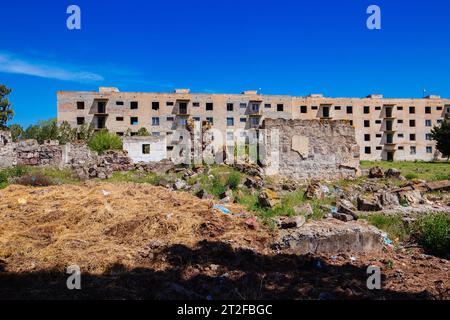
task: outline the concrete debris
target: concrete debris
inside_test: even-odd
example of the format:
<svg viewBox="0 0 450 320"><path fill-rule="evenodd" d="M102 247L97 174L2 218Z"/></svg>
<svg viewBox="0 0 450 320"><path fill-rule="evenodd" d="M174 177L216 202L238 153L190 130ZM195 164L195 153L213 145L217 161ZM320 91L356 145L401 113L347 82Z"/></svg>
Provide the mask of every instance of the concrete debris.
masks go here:
<svg viewBox="0 0 450 320"><path fill-rule="evenodd" d="M292 217L279 217L276 221L277 226L281 229L299 228L300 227L304 225L307 219L303 216L294 216Z"/></svg>
<svg viewBox="0 0 450 320"><path fill-rule="evenodd" d="M380 211L383 209L378 200L378 199L359 196L357 199L357 207L359 211L370 211L374 212L375 211Z"/></svg>
<svg viewBox="0 0 450 320"><path fill-rule="evenodd" d="M384 173L381 167L377 166L376 166L369 169L369 178L373 179L376 178L382 178L384 177Z"/></svg>
<svg viewBox="0 0 450 320"><path fill-rule="evenodd" d="M291 252L297 254L317 253L334 254L340 252L380 252L382 249L382 232L375 228L359 222L351 221L345 223L340 221L327 219L325 220L308 222L301 228L280 230L278 240L275 245L275 248L286 249Z"/></svg>
<svg viewBox="0 0 450 320"><path fill-rule="evenodd" d="M317 181L312 181L308 186L306 191L305 192L304 197L307 199L323 199L325 196L325 191L322 187L320 183Z"/></svg>
<svg viewBox="0 0 450 320"><path fill-rule="evenodd" d="M260 189L264 187L264 181L261 177L257 176L251 176L247 177L244 183L245 186L252 189Z"/></svg>
<svg viewBox="0 0 450 320"><path fill-rule="evenodd" d="M308 203L300 206L295 206L293 209L297 216L298 215L303 215L307 217L312 216L314 212L313 213L313 209L311 205L311 204Z"/></svg>
<svg viewBox="0 0 450 320"><path fill-rule="evenodd" d="M392 178L399 179L401 175L401 172L398 170L394 168L392 168L388 169L385 173L385 177L388 178Z"/></svg>
<svg viewBox="0 0 450 320"><path fill-rule="evenodd" d="M276 206L281 203L281 199L275 191L268 189L264 189L260 194L258 197L258 201L262 208L273 208Z"/></svg>

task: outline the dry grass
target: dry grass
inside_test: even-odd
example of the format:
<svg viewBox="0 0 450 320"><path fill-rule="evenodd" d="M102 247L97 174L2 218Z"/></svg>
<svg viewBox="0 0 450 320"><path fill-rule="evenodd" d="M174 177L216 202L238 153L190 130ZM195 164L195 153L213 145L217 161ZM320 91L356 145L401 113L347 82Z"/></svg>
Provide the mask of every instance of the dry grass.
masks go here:
<svg viewBox="0 0 450 320"><path fill-rule="evenodd" d="M111 184L107 183L88 182L80 185L65 185L36 188L14 185L0 191L1 202L0 207L0 258L5 263L5 271L18 272L45 270L53 268L64 270L68 265L77 264L85 271L92 273L102 273L114 264L121 264L129 268L139 267L142 261L141 252L147 250L150 243L160 242L165 246L176 244L194 246L201 239L226 242L233 246L252 247L262 251L269 236L263 226L253 231L244 223L245 219L228 215L212 210L210 202L201 200L186 193L172 192L162 188L144 184L120 183ZM245 211L240 205L226 205L232 212L237 213ZM164 262L157 262L161 265L151 265L156 270L165 268Z"/></svg>

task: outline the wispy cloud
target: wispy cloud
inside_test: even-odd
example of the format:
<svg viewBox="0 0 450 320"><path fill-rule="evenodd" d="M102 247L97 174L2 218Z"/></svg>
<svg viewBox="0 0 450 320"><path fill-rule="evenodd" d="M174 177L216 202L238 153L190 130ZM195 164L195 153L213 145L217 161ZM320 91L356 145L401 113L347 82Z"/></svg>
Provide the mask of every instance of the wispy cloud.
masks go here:
<svg viewBox="0 0 450 320"><path fill-rule="evenodd" d="M39 61L27 59L8 53L0 52L0 72L7 73L21 74L26 75L59 80L79 82L98 82L104 80L103 76L96 73L80 70L76 66L64 65L48 61Z"/></svg>

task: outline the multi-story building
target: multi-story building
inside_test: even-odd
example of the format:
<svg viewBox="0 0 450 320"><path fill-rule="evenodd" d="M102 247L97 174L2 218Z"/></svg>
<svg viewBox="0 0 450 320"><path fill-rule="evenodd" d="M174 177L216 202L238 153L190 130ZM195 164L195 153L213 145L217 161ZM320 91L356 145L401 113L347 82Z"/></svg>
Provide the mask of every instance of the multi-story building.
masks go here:
<svg viewBox="0 0 450 320"><path fill-rule="evenodd" d="M370 95L364 98L329 98L316 93L305 97L281 95L262 95L255 91L245 91L241 94L218 94L192 93L187 89L178 89L173 93L120 92L115 88L100 88L99 92L61 91L57 93L58 122L66 121L75 126L87 123L92 125L97 129L105 128L120 135L128 133L134 134L143 126L153 135L167 135L167 149L172 149L173 133L186 126L188 119L201 122L208 121L226 137L231 139L236 129L246 132L254 131L259 128L265 118L347 120L354 126L362 160L432 160L440 157L430 136L431 129L446 117L450 117L450 99L443 99L438 96L430 96L420 99L397 99L385 98L381 95Z"/></svg>

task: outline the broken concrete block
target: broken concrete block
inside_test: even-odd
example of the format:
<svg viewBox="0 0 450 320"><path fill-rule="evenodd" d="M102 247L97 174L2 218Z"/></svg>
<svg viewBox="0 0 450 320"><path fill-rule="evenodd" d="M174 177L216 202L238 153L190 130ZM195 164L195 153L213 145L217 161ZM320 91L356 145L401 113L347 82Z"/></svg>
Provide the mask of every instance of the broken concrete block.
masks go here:
<svg viewBox="0 0 450 320"><path fill-rule="evenodd" d="M401 172L398 170L394 168L392 168L388 169L385 173L385 177L388 178L392 178L399 179L401 175Z"/></svg>
<svg viewBox="0 0 450 320"><path fill-rule="evenodd" d="M215 198L213 195L209 194L206 190L203 189L198 192L197 192L196 196L201 199L206 200L211 200Z"/></svg>
<svg viewBox="0 0 450 320"><path fill-rule="evenodd" d="M357 207L359 211L380 211L382 210L382 206L380 204L377 199L369 199L361 197L358 197L357 200Z"/></svg>
<svg viewBox="0 0 450 320"><path fill-rule="evenodd" d="M320 184L320 183L316 181L312 181L308 186L306 191L305 192L304 197L307 199L323 199L325 195L324 190Z"/></svg>
<svg viewBox="0 0 450 320"><path fill-rule="evenodd" d="M307 219L303 216L295 216L291 217L279 217L276 222L279 228L282 229L296 228L300 227L305 224L306 220Z"/></svg>
<svg viewBox="0 0 450 320"><path fill-rule="evenodd" d="M173 187L174 187L175 190L180 190L185 189L187 185L186 181L182 180L183 179L178 179L175 183Z"/></svg>
<svg viewBox="0 0 450 320"><path fill-rule="evenodd" d="M298 215L303 215L307 217L313 215L313 210L312 206L308 203L301 206L297 206L293 208L294 212Z"/></svg>
<svg viewBox="0 0 450 320"><path fill-rule="evenodd" d="M431 191L448 190L450 190L450 180L445 180L441 181L438 181L426 183L426 187Z"/></svg>
<svg viewBox="0 0 450 320"><path fill-rule="evenodd" d="M399 198L405 201L410 205L413 205L423 203L424 200L423 199L421 192L418 190L413 190L409 191L404 191L399 193Z"/></svg>
<svg viewBox="0 0 450 320"><path fill-rule="evenodd" d="M264 189L260 194L258 198L258 201L260 205L264 208L272 208L279 204L280 204L281 201L278 195L275 191L268 189Z"/></svg>
<svg viewBox="0 0 450 320"><path fill-rule="evenodd" d="M398 195L395 193L390 192L388 191L384 191L386 192L382 192L379 196L379 200L382 206L385 207L399 206L400 205Z"/></svg>
<svg viewBox="0 0 450 320"><path fill-rule="evenodd" d="M351 202L348 201L344 202L342 200L342 202L338 204L337 211L339 213L349 215L355 220L359 220L359 216L357 212L356 213L356 209Z"/></svg>
<svg viewBox="0 0 450 320"><path fill-rule="evenodd" d="M381 167L377 166L376 166L369 169L369 178L382 178L384 177L384 173Z"/></svg>
<svg viewBox="0 0 450 320"><path fill-rule="evenodd" d="M339 252L351 252L358 253L379 252L383 249L382 241L383 237L381 231L374 227L363 223L354 221L344 222L337 220L322 220L318 221L311 221L307 223L300 228L279 230L279 235L273 247L276 249L285 249L295 254L321 253L328 254L335 254Z"/></svg>
<svg viewBox="0 0 450 320"><path fill-rule="evenodd" d="M333 212L332 214L333 218L334 218L341 221L346 222L354 220L352 215L339 212Z"/></svg>

